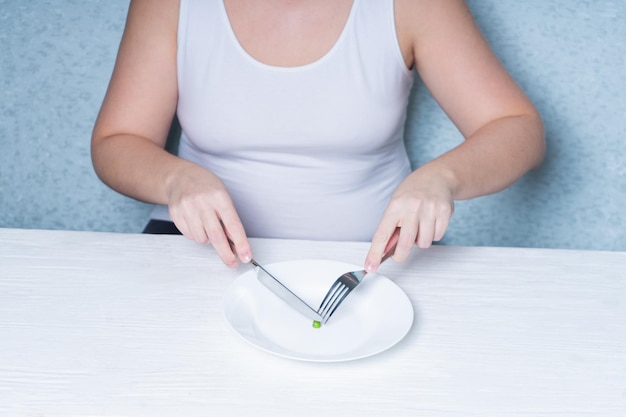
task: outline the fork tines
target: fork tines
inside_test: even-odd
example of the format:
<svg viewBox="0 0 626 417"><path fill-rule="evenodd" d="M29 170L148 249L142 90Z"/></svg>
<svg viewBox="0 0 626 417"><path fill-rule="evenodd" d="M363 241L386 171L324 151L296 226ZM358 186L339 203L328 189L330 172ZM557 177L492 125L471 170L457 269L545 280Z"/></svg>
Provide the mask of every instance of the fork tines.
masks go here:
<svg viewBox="0 0 626 417"><path fill-rule="evenodd" d="M352 290L359 282L352 274L346 273L338 278L331 287L324 298L317 312L321 315L325 324L337 308Z"/></svg>

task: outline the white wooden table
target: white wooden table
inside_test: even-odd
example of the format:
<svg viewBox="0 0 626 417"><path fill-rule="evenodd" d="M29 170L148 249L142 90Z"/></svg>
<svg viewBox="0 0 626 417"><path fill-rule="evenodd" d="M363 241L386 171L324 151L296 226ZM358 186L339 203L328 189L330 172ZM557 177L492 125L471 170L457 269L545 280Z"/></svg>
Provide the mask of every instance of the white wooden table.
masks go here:
<svg viewBox="0 0 626 417"><path fill-rule="evenodd" d="M392 349L367 359L330 364L301 362L270 355L246 343L229 328L222 314L222 296L227 287L247 266L234 271L225 268L210 247L198 245L182 237L74 232L0 229L0 416L482 416L563 416L626 416L626 253L606 252L438 246L422 251L416 249L407 263L387 262L380 270L408 293L416 312L415 323L406 338ZM295 259L324 258L362 264L368 244L254 239L252 243L255 257L266 263Z"/></svg>

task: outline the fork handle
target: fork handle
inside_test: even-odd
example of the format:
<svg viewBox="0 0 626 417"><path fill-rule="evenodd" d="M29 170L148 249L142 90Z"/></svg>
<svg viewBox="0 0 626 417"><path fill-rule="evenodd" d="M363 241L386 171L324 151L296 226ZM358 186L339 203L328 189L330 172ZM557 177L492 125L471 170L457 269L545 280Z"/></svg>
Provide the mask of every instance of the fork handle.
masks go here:
<svg viewBox="0 0 626 417"><path fill-rule="evenodd" d="M387 243L381 262L382 263L394 254L399 239L400 229L401 228L397 227Z"/></svg>

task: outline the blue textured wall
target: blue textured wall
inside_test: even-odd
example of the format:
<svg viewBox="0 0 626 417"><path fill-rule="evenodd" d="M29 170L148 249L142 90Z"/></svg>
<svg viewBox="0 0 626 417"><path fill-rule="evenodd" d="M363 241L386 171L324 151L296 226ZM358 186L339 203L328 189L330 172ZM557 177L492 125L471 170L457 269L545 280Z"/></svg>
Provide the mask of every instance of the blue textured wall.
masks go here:
<svg viewBox="0 0 626 417"><path fill-rule="evenodd" d="M149 212L148 207L112 192L99 182L91 166L89 145L91 130L108 84L124 24L128 1L114 0L0 0L0 142L2 151L0 155L0 226L9 227L125 231L139 231Z"/></svg>
<svg viewBox="0 0 626 417"><path fill-rule="evenodd" d="M502 193L456 204L456 212L444 243L459 245L486 245L626 250L626 5L625 1L543 0L470 0L469 4L485 34L504 63L538 106L545 119L549 149L545 164ZM114 193L100 183L93 172L89 156L90 133L111 72L123 26L128 2L119 0L28 0L0 0L0 227L38 228L140 232L151 208ZM461 137L421 85L417 83L407 124L407 145L416 166L458 144Z"/></svg>

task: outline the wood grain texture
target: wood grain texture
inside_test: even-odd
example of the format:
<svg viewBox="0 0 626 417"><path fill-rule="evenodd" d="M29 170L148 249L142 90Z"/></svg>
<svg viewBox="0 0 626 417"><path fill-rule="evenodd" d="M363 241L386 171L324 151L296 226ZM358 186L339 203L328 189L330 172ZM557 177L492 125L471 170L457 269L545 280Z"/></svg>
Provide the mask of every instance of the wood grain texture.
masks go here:
<svg viewBox="0 0 626 417"><path fill-rule="evenodd" d="M249 267L230 270L222 265L211 247L198 245L178 236L0 229L0 416L383 416L626 416L626 253L616 252L437 246L427 250L415 250L406 264L386 263L380 270L408 293L416 312L415 323L407 337L391 350L364 360L331 364L306 363L275 357L246 344L230 330L222 315L222 295L229 284ZM292 259L321 258L362 264L368 244L256 239L252 241L255 258L266 263Z"/></svg>

